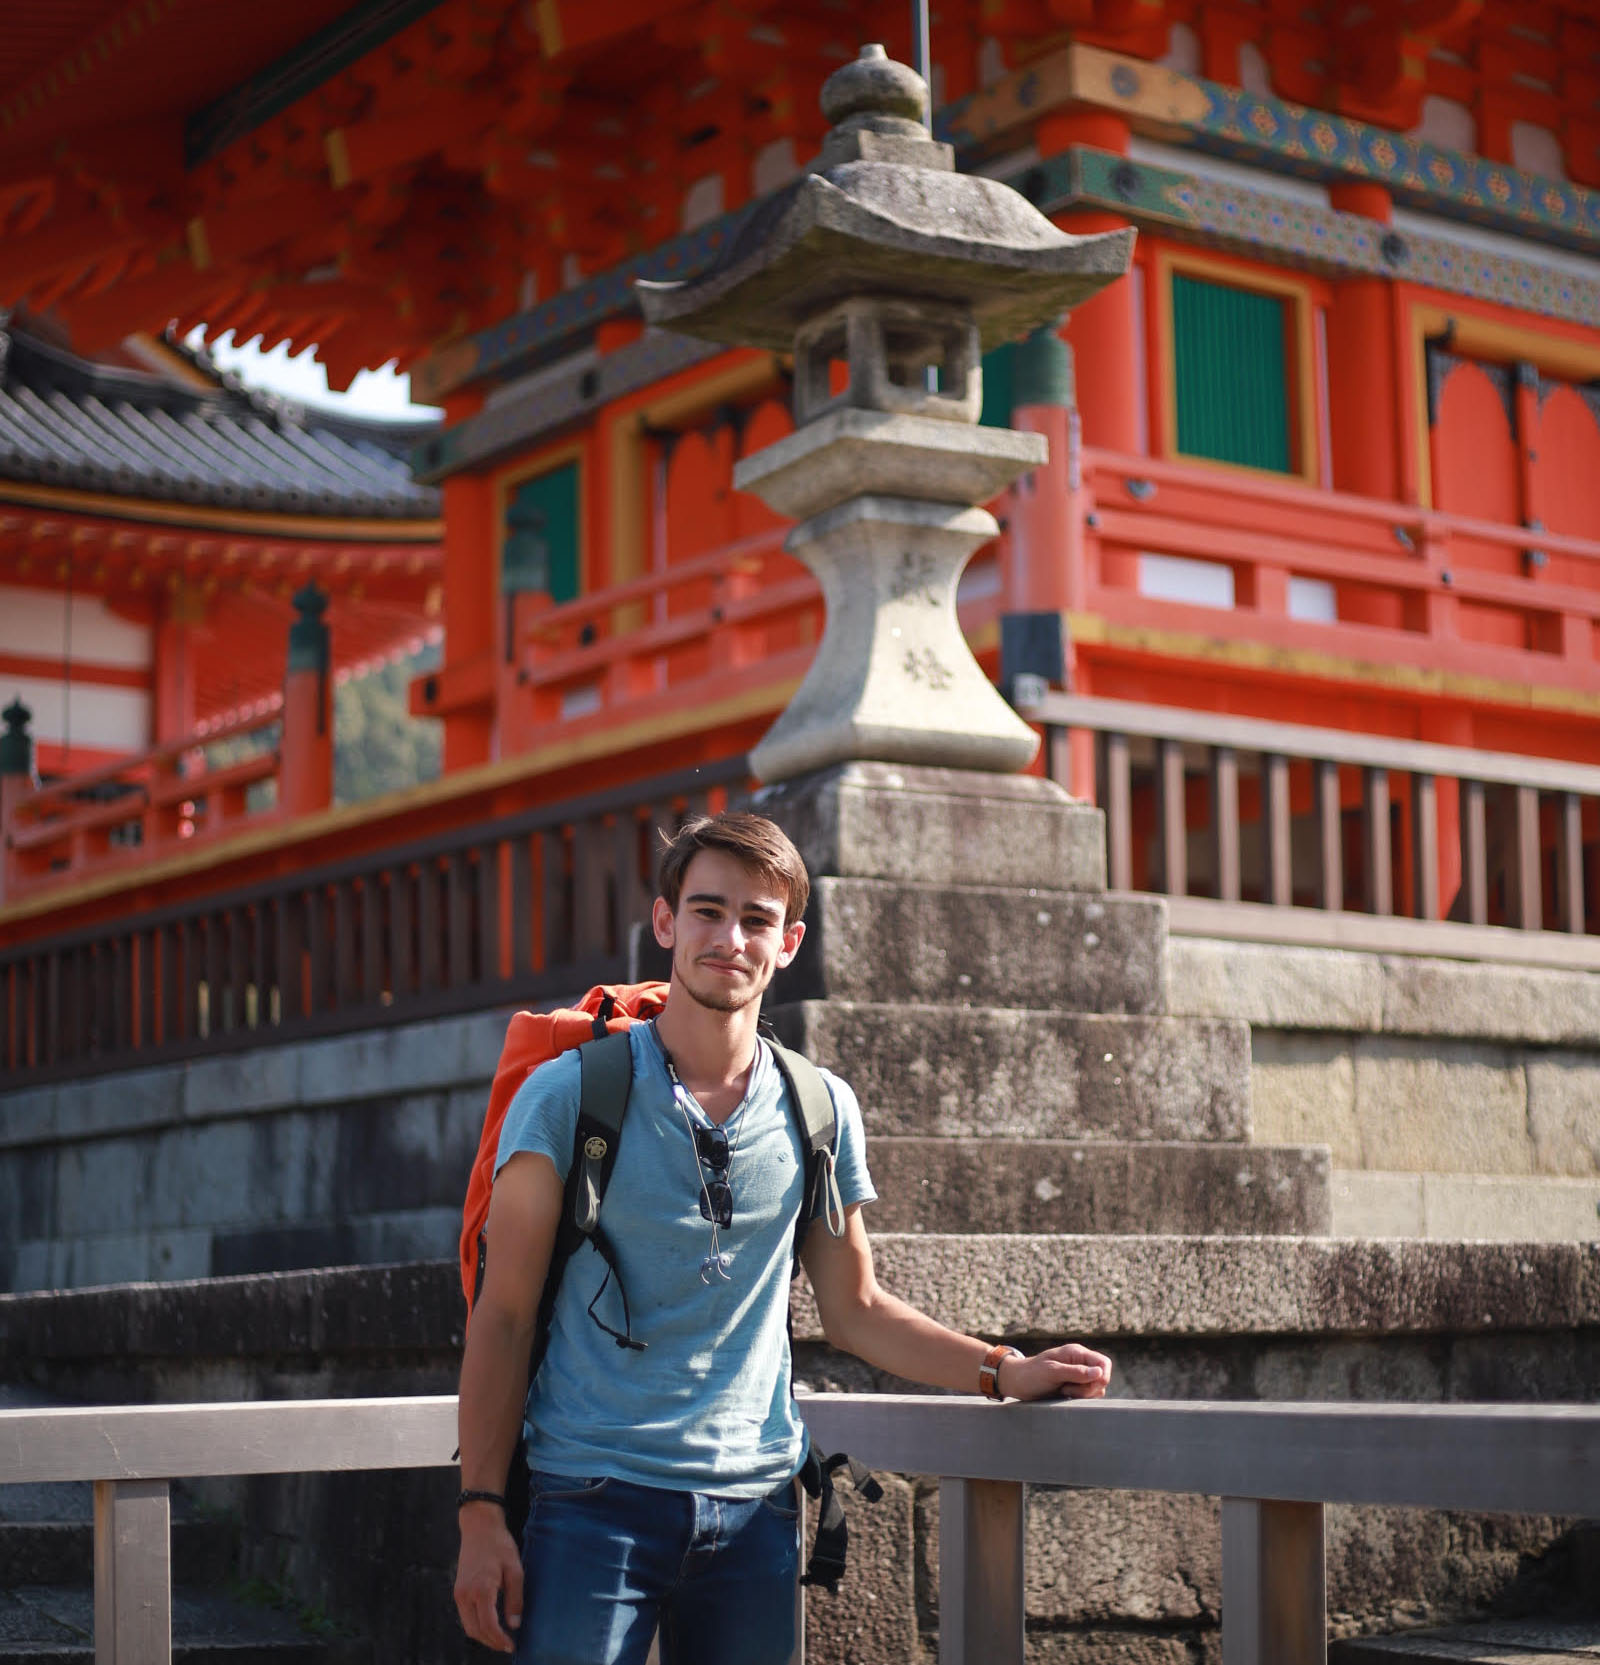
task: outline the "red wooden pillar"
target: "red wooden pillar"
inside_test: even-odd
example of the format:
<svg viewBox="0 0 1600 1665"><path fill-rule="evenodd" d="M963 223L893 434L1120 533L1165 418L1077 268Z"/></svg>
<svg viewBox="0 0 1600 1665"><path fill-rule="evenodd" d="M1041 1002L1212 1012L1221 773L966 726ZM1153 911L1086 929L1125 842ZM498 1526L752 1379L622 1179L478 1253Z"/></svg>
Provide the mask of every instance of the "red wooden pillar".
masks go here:
<svg viewBox="0 0 1600 1665"><path fill-rule="evenodd" d="M10 843L11 824L15 803L37 787L32 738L26 729L33 713L18 699L14 699L3 713L5 728L0 734L0 842L0 905L13 898L16 891L16 863Z"/></svg>
<svg viewBox="0 0 1600 1665"><path fill-rule="evenodd" d="M285 817L294 817L328 807L333 793L333 725L329 630L322 617L328 605L327 596L311 583L293 597L299 616L291 626L285 685L278 802Z"/></svg>
<svg viewBox="0 0 1600 1665"><path fill-rule="evenodd" d="M203 605L199 597L180 583L165 598L156 616L154 648L154 691L151 744L158 746L171 744L193 734L196 724L196 682L193 629L203 621Z"/></svg>
<svg viewBox="0 0 1600 1665"><path fill-rule="evenodd" d="M493 669L497 656L497 626L501 621L496 552L497 548L494 482L487 476L460 474L442 482L444 659L439 681L448 686L474 688L474 696L451 698L443 712L443 767L446 772L491 760L496 730ZM482 404L481 395L463 394L445 400L446 421L454 425L475 414Z"/></svg>
<svg viewBox="0 0 1600 1665"><path fill-rule="evenodd" d="M1073 477L1077 469L1072 353L1053 326L1045 326L1014 347L1012 425L1019 430L1043 435L1049 444L1049 458L1010 488L1008 508L1010 566L1007 575L1007 608L1014 612L1061 612L1082 602L1081 537L1074 539Z"/></svg>
<svg viewBox="0 0 1600 1665"><path fill-rule="evenodd" d="M1327 349L1332 460L1335 489L1396 501L1401 499L1398 367L1396 361L1395 292L1390 280L1380 277L1359 277L1338 282L1327 318ZM1332 186L1329 199L1337 210L1366 217L1379 226L1390 224L1393 202L1381 186L1355 183Z"/></svg>

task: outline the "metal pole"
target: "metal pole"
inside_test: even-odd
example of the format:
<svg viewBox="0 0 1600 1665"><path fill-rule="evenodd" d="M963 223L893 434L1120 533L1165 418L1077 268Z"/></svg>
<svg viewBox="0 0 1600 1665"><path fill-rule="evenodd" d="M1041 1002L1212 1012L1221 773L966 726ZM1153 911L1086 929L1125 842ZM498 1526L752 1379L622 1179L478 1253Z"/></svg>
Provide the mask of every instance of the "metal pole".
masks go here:
<svg viewBox="0 0 1600 1665"><path fill-rule="evenodd" d="M929 9L928 0L913 0L912 7L913 67L929 87L930 93L928 121L932 128L932 98Z"/></svg>

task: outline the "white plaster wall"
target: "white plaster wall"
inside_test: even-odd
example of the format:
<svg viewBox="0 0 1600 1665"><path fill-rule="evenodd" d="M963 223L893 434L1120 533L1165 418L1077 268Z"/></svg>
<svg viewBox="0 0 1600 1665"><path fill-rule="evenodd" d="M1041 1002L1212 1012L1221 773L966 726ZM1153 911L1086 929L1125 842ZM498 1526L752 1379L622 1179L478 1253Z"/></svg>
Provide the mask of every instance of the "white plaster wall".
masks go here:
<svg viewBox="0 0 1600 1665"><path fill-rule="evenodd" d="M146 670L153 664L152 628L123 618L112 612L103 599L95 596L74 596L70 603L70 652L74 663ZM60 657L66 652L69 642L67 597L59 590L31 587L0 585L0 654L16 654L34 657Z"/></svg>

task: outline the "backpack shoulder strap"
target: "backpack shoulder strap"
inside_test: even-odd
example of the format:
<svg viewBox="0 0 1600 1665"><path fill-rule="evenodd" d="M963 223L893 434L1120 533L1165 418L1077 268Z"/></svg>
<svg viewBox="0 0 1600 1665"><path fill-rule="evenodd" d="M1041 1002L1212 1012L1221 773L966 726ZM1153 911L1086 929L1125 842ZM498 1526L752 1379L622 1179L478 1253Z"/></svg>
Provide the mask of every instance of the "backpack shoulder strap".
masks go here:
<svg viewBox="0 0 1600 1665"><path fill-rule="evenodd" d="M600 1208L616 1158L632 1080L633 1066L630 1037L627 1031L607 1033L580 1048L580 1104L564 1213L581 1236L592 1236L598 1224Z"/></svg>
<svg viewBox="0 0 1600 1665"><path fill-rule="evenodd" d="M767 1036L767 1042L788 1088L790 1101L801 1132L804 1167L803 1199L794 1232L793 1261L797 1267L805 1236L824 1192L837 1136L837 1112L832 1093L817 1067L801 1054Z"/></svg>

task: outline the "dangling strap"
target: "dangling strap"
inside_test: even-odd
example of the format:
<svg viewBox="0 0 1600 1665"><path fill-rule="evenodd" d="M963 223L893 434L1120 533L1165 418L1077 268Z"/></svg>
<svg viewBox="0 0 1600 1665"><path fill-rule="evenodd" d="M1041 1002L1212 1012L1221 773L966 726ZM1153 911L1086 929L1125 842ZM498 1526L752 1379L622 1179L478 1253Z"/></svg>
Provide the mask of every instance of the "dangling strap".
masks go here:
<svg viewBox="0 0 1600 1665"><path fill-rule="evenodd" d="M823 1459L813 1447L809 1451L798 1476L807 1493L819 1502L817 1526L812 1553L800 1583L822 1587L834 1595L845 1570L848 1546L848 1522L832 1478L837 1468L847 1467L858 1494L871 1504L882 1498L882 1487L864 1465L842 1453Z"/></svg>

